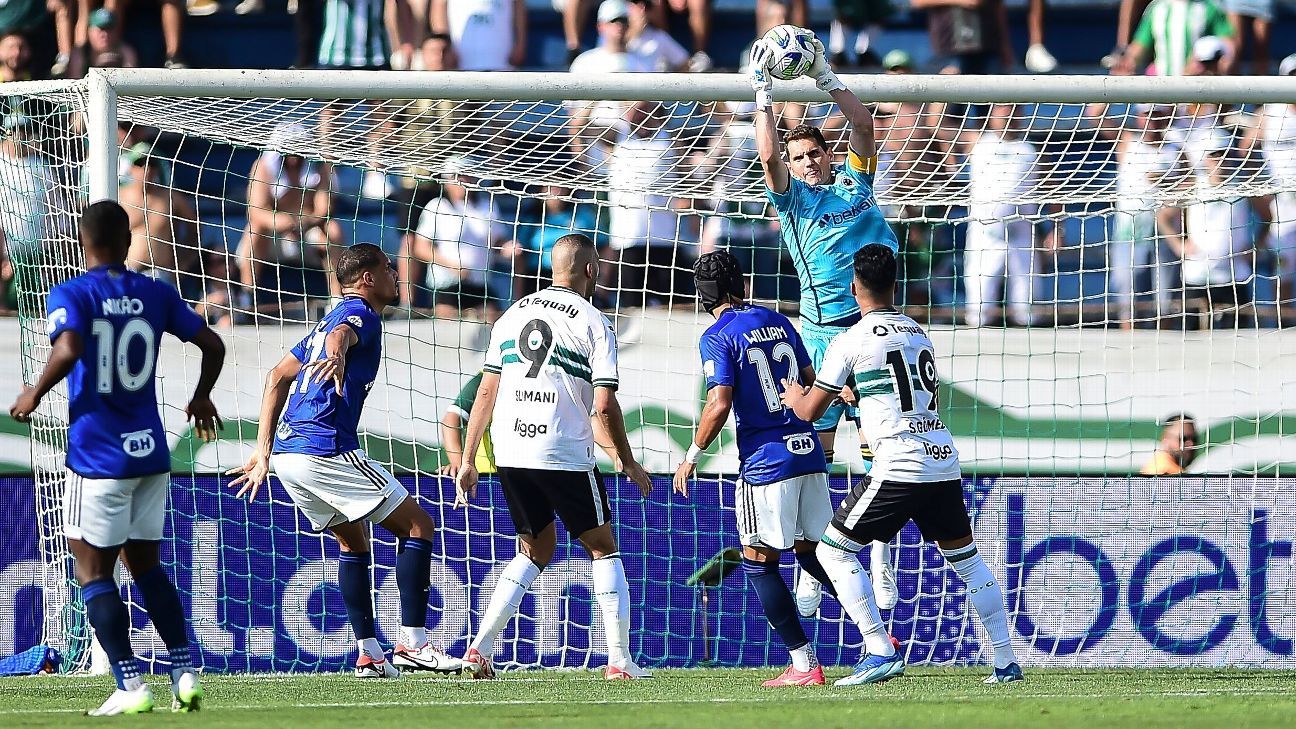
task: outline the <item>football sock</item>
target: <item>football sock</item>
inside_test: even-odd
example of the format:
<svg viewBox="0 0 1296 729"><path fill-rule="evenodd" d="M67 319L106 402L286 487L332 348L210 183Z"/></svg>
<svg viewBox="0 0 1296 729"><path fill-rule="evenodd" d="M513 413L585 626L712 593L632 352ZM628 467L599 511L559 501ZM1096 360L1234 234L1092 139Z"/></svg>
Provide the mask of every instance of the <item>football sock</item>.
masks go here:
<svg viewBox="0 0 1296 729"><path fill-rule="evenodd" d="M420 648L426 641L426 624L428 608L430 577L430 566L433 544L427 540L413 537L401 540L398 550L395 572L401 607L401 623L403 631L417 630L423 634L423 640L417 643L406 643L407 647ZM405 637L410 637L408 632L404 632Z"/></svg>
<svg viewBox="0 0 1296 729"><path fill-rule="evenodd" d="M135 578L135 584L139 588L146 610L159 635L168 649L171 666L171 673L173 686L182 674L193 669L192 658L189 643L184 608L172 583L160 565Z"/></svg>
<svg viewBox="0 0 1296 729"><path fill-rule="evenodd" d="M757 562L744 557L742 561L743 569L749 581L756 591L769 623L790 651L804 647L809 643L798 615L793 597L780 572L778 561Z"/></svg>
<svg viewBox="0 0 1296 729"><path fill-rule="evenodd" d="M812 670L819 665L817 658L811 646L807 645L789 651L793 667L798 671L807 672Z"/></svg>
<svg viewBox="0 0 1296 729"><path fill-rule="evenodd" d="M811 549L804 552L795 552L796 559L804 571L808 573L817 580L830 595L836 596L836 591L823 567L820 562L815 550Z"/></svg>
<svg viewBox="0 0 1296 729"><path fill-rule="evenodd" d="M629 591L623 564L618 551L593 561L592 568L593 593L603 615L610 665L623 665L629 658L629 632L630 616Z"/></svg>
<svg viewBox="0 0 1296 729"><path fill-rule="evenodd" d="M858 544L844 539L839 535L832 535L833 542L844 542L845 549L827 541L821 541L817 548L821 563L837 589L838 601L859 630L863 638L866 651L871 655L886 656L894 655L894 647L880 617L870 579L858 559Z"/></svg>
<svg viewBox="0 0 1296 729"><path fill-rule="evenodd" d="M411 649L417 650L426 645L428 641L428 636L426 628L422 627L401 626L401 640L402 644Z"/></svg>
<svg viewBox="0 0 1296 729"><path fill-rule="evenodd" d="M493 655L494 642L498 634L515 614L530 586L540 573L542 569L523 554L517 554L505 568L494 588L485 614L476 636L470 646L488 659Z"/></svg>
<svg viewBox="0 0 1296 729"><path fill-rule="evenodd" d="M942 548L941 553L966 584L969 597L994 649L994 666L1001 670L1017 660L1011 644L1002 589L991 571L982 559L974 543L955 550L947 551Z"/></svg>
<svg viewBox="0 0 1296 729"><path fill-rule="evenodd" d="M339 555L338 580L349 622L355 637L363 652L371 658L381 658L381 650L377 655L373 655L371 645L366 649L367 641L372 640L376 646L376 633L371 592L372 588L370 572L370 553L343 552Z"/></svg>
<svg viewBox="0 0 1296 729"><path fill-rule="evenodd" d="M96 638L106 653L119 690L135 690L142 684L138 663L130 643L130 620L129 613L121 598L118 586L113 577L107 577L82 585L82 597L90 623L94 629Z"/></svg>

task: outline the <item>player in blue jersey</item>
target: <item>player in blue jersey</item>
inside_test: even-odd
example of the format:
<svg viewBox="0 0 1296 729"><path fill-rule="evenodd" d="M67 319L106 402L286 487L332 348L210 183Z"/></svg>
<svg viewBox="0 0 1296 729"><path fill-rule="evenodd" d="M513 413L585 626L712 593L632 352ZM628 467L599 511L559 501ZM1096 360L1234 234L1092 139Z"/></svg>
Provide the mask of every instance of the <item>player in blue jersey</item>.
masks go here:
<svg viewBox="0 0 1296 729"><path fill-rule="evenodd" d="M345 297L267 374L256 447L247 465L231 470L239 496L254 499L272 467L288 494L317 531L329 530L339 543L338 582L359 652L354 675L361 678L399 678L399 669L458 672L465 664L430 645L426 628L434 522L399 481L361 449L358 434L361 411L380 367L382 352L382 311L397 299L397 278L384 251L372 244L354 244L337 259L336 275ZM395 571L401 606L401 637L389 661L377 639L371 591L369 526L366 522L379 524L399 538Z"/></svg>
<svg viewBox="0 0 1296 729"><path fill-rule="evenodd" d="M155 698L143 682L130 640L131 619L114 578L119 554L131 572L152 622L167 648L172 669L173 711L198 710L203 693L193 666L183 605L160 560L171 459L157 401L155 371L158 351L164 332L196 345L202 352L200 375L186 412L200 438L213 441L222 423L209 396L223 366L224 348L220 339L182 299L174 288L125 268L131 237L128 214L114 201L101 201L87 207L80 220L80 240L88 271L51 289L47 304L47 330L53 346L49 359L35 386L26 387L9 412L18 422L29 422L45 395L64 379L68 379L69 427L63 505L63 530L76 563L75 570L87 616L109 660L118 688L91 716L151 712Z"/></svg>
<svg viewBox="0 0 1296 729"><path fill-rule="evenodd" d="M788 132L780 149L777 121L772 111L772 79L766 68L773 51L760 39L751 50L751 80L757 104L756 129L758 152L764 171L768 195L781 223L781 236L797 270L801 292L800 301L801 333L815 367L820 366L830 341L861 319L860 310L851 293L853 254L867 244L878 243L898 252L898 241L877 204L873 188L877 157L872 114L859 98L841 82L825 59L822 45L816 38L817 58L807 73L821 90L829 93L849 127L846 164L834 167L832 151L818 127L803 124ZM873 550L871 567L880 602L886 609L896 604L895 582L887 544ZM829 463L833 460L836 428L844 415L857 420L856 411L837 399L815 423ZM819 600L814 584L801 579L797 591L803 614L812 613ZM866 470L873 459L867 443L861 437L860 446Z"/></svg>
<svg viewBox="0 0 1296 729"><path fill-rule="evenodd" d="M736 257L724 250L702 255L695 264L695 283L701 305L717 319L701 337L700 349L708 391L695 438L674 479L675 491L685 496L700 454L717 436L733 411L741 465L735 498L735 513L743 550L743 569L758 595L769 622L789 650L793 663L777 678L764 682L766 687L824 685L824 675L798 617L793 597L779 570L781 553L791 547L803 568L826 585L830 583L814 552L831 516L826 457L810 423L798 418L781 404L778 383L784 378L812 382L815 373L799 335L785 315L745 302L744 278Z"/></svg>

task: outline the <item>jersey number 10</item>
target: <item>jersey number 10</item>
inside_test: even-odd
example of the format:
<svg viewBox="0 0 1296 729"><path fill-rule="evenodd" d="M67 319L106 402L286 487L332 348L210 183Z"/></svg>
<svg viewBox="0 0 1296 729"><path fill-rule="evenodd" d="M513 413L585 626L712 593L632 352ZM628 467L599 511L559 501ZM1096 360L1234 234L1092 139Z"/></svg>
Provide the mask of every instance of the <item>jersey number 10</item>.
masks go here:
<svg viewBox="0 0 1296 729"><path fill-rule="evenodd" d="M121 388L130 392L138 391L151 380L155 361L155 334L149 322L142 318L132 318L125 322L120 331L116 331L112 321L103 319L93 319L91 331L96 341L96 388L98 393L107 394L115 391L115 384L120 384ZM142 365L138 371L132 371L129 361L129 349L134 339L140 339L145 347Z"/></svg>

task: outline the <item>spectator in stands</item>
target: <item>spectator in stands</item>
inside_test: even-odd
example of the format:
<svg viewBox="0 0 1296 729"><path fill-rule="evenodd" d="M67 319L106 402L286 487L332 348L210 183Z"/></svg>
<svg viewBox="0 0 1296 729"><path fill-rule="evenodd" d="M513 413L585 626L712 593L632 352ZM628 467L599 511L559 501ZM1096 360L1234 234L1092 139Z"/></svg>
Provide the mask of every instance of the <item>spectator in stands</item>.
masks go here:
<svg viewBox="0 0 1296 729"><path fill-rule="evenodd" d="M1141 474L1150 476L1183 474L1195 459L1200 448L1195 420L1187 414L1175 414L1164 420L1162 433L1153 457L1141 470Z"/></svg>
<svg viewBox="0 0 1296 729"><path fill-rule="evenodd" d="M7 31L0 35L0 82L28 81L33 79L30 66L31 56L30 44L24 34L14 31Z"/></svg>
<svg viewBox="0 0 1296 729"><path fill-rule="evenodd" d="M40 38L47 30L47 15L53 15L57 53L49 73L55 78L62 78L69 73L75 50L75 11L74 0L6 0L0 3L0 40L11 34L20 34L25 38Z"/></svg>
<svg viewBox="0 0 1296 729"><path fill-rule="evenodd" d="M274 131L266 151L255 161L249 176L247 217L248 225L238 248L238 265L241 283L249 290L248 304L259 306L262 292L273 294L273 282L266 283L262 275L266 262L290 255L295 248L309 246L319 253L324 269L331 274L334 249L345 245L345 236L339 223L332 219L332 190L336 185L330 164L310 162L292 150L311 148L315 143L305 128L298 124L285 124ZM339 296L341 292L334 276L328 275L330 295Z"/></svg>
<svg viewBox="0 0 1296 729"><path fill-rule="evenodd" d="M663 191L682 157L666 127L667 115L661 104L654 102L637 102L627 109L626 121L629 127L614 143L607 161L610 241L614 264L605 267L604 279L606 288L617 291L620 306L669 304L676 295L687 294L685 276L691 269L692 254L686 241L698 239L689 229L694 220L675 211L692 208L691 200L668 195Z"/></svg>
<svg viewBox="0 0 1296 729"><path fill-rule="evenodd" d="M693 53L689 61L688 70L692 72L706 72L712 68L713 62L708 52L713 12L711 0L655 0L660 8L657 23L658 27L667 28L671 26L668 15L686 15L692 41Z"/></svg>
<svg viewBox="0 0 1296 729"><path fill-rule="evenodd" d="M498 256L510 239L510 233L494 200L489 194L468 190L469 185L477 185L480 181L470 173L479 168L480 162L461 157L447 160L441 196L429 202L420 216L411 250L412 258L431 264L427 274L428 287L432 289L435 316L446 319L458 319L466 311L478 312L485 321L494 322L508 300L509 292L487 289Z"/></svg>
<svg viewBox="0 0 1296 729"><path fill-rule="evenodd" d="M535 273L536 285L527 287L532 291L550 285L552 277L551 252L558 239L571 233L581 233L589 237L602 248L606 243L608 238L599 230L597 209L592 200L583 197L578 198L572 189L558 186L549 186L545 192L541 209L519 219L517 242L517 257L524 262L523 270Z"/></svg>
<svg viewBox="0 0 1296 729"><path fill-rule="evenodd" d="M588 22L589 16L596 4L595 0L558 0L562 3L561 8L564 35L567 51L566 63L569 67L582 52L583 48L581 40L581 36Z"/></svg>
<svg viewBox="0 0 1296 729"><path fill-rule="evenodd" d="M651 16L651 0L627 0L628 20L627 52L647 58L654 71L663 72L688 71L690 58L689 53L664 30L654 25Z"/></svg>
<svg viewBox="0 0 1296 729"><path fill-rule="evenodd" d="M325 69L354 70L389 70L393 51L385 21L385 2L377 0L360 5L353 4L350 0L325 0L325 26L320 40L318 67ZM369 168L365 174L361 190L362 197L385 200L395 190L387 178L381 153L388 139L395 133L395 104L380 101L370 101L371 125L368 131ZM412 58L414 51L413 17L409 0L391 0L396 14L397 50L402 58ZM342 134L337 133L334 122L340 106L331 104L320 111L321 142L328 151L340 152L344 145L352 144L353 129L349 128Z"/></svg>
<svg viewBox="0 0 1296 729"><path fill-rule="evenodd" d="M1240 323L1239 310L1252 302L1250 290L1254 268L1255 251L1266 249L1272 217L1268 198L1240 196L1236 190L1238 165L1233 154L1233 140L1225 131L1217 130L1206 147L1203 165L1197 176L1197 190L1193 200L1184 210L1185 235L1182 268L1185 307L1209 314L1213 326L1233 327ZM1259 217L1261 224L1258 236L1253 238L1249 227L1252 211Z"/></svg>
<svg viewBox="0 0 1296 729"><path fill-rule="evenodd" d="M182 39L184 18L186 10L181 0L158 0L161 12L161 25L165 57L164 67L170 69L181 69L187 67L182 55ZM75 36L78 47L84 47L88 42L89 21L93 14L95 0L79 0ZM104 0L103 7L112 13L116 21L109 31L114 45L121 42L123 23L131 0ZM218 0L188 0L188 10L191 15L211 14L219 8ZM203 12L207 7L211 8L209 12Z"/></svg>
<svg viewBox="0 0 1296 729"><path fill-rule="evenodd" d="M1028 27L1028 47L1024 61L1028 71L1039 74L1050 73L1057 68L1057 61L1044 44L1044 35L1046 8L1046 0L1029 0L1027 17Z"/></svg>
<svg viewBox="0 0 1296 729"><path fill-rule="evenodd" d="M970 74L989 74L1010 72L1015 63L1003 0L913 0L911 8L927 11L928 27L932 49L943 72Z"/></svg>
<svg viewBox="0 0 1296 729"><path fill-rule="evenodd" d="M1191 169L1181 149L1166 138L1166 131L1174 114L1174 106L1139 105L1135 110L1135 122L1122 132L1116 146L1117 173L1117 192L1111 226L1107 260L1111 289L1117 300L1118 318L1123 328L1132 328L1135 321L1142 319L1137 309L1138 301L1152 295L1155 303L1152 320L1156 321L1169 313L1170 295L1174 282L1175 264L1182 256L1181 211L1162 202L1172 192L1191 180Z"/></svg>
<svg viewBox="0 0 1296 729"><path fill-rule="evenodd" d="M132 235L127 264L132 269L179 287L179 272L189 268L197 251L197 216L193 206L186 196L165 184L156 161L145 155L136 155L126 175L119 179L119 202L128 214Z"/></svg>
<svg viewBox="0 0 1296 729"><path fill-rule="evenodd" d="M1296 191L1292 191L1296 184L1296 104L1272 103L1263 106L1260 126L1261 144L1269 175L1274 181L1279 191L1274 197L1272 214L1274 245L1279 261L1279 303L1290 304L1296 291ZM1283 76L1296 75L1296 53L1281 60L1278 73Z"/></svg>
<svg viewBox="0 0 1296 729"><path fill-rule="evenodd" d="M1150 0L1120 0L1119 5L1117 30L1114 47L1108 54L1102 57L1100 63L1104 68L1113 69L1119 64L1127 49L1136 28Z"/></svg>
<svg viewBox="0 0 1296 729"><path fill-rule="evenodd" d="M440 183L428 181L402 191L397 197L399 226L401 233L399 250L395 260L399 285L400 305L411 311L426 308L431 305L425 299L427 275L427 262L413 255L418 223L426 206L442 194Z"/></svg>
<svg viewBox="0 0 1296 729"><path fill-rule="evenodd" d="M456 475L463 462L464 435L482 378L480 370L462 387L453 403L449 406L439 422L441 442L447 460L436 472L441 475L450 476ZM488 428L474 456L474 465L478 472L484 474L496 474L496 467L493 443Z"/></svg>
<svg viewBox="0 0 1296 729"><path fill-rule="evenodd" d="M1131 42L1113 69L1113 73L1128 75L1142 72L1150 52L1153 62L1151 72L1163 76L1177 76L1185 74L1196 40L1204 36L1216 36L1226 44L1226 56L1233 55L1231 47L1234 31L1224 11L1212 0L1152 0L1145 11Z"/></svg>
<svg viewBox="0 0 1296 729"><path fill-rule="evenodd" d="M527 9L525 0L432 0L429 16L433 33L445 33L451 38L451 63L460 70L473 71L494 71L509 70L524 65L526 56L527 30Z"/></svg>
<svg viewBox="0 0 1296 729"><path fill-rule="evenodd" d="M755 8L756 12L756 38L758 39L772 28L782 24L790 24L802 27L808 27L809 19L808 4L807 0L756 0ZM744 53L739 65L746 65L746 54Z"/></svg>
<svg viewBox="0 0 1296 729"><path fill-rule="evenodd" d="M50 226L54 213L60 207L53 201L57 191L57 177L36 149L32 120L18 112L9 112L0 123L0 226L6 242L7 259L3 265L10 267L18 265L37 265L43 260L42 252L45 241L54 237Z"/></svg>
<svg viewBox="0 0 1296 729"><path fill-rule="evenodd" d="M1214 76L1223 75L1229 61L1228 56L1229 46L1217 36L1203 36L1194 42L1188 64L1185 69L1185 75L1194 76Z"/></svg>
<svg viewBox="0 0 1296 729"><path fill-rule="evenodd" d="M883 25L893 13L893 8L889 0L833 0L834 18L830 27L828 49L832 65L836 67L858 66L875 67L881 64L881 59L873 49L875 42L882 32Z"/></svg>
<svg viewBox="0 0 1296 729"><path fill-rule="evenodd" d="M1242 72L1243 51L1249 47L1252 52L1252 75L1268 75L1270 71L1270 26L1273 16L1273 0L1222 0L1223 7L1236 34L1236 52L1230 60L1228 73L1238 74Z"/></svg>
<svg viewBox="0 0 1296 729"><path fill-rule="evenodd" d="M1006 278L1004 289L1008 323L1018 325L1032 325L1036 263L1034 220L1039 205L1023 201L1032 200L1038 177L1038 151L1026 138L1024 122L1014 104L996 104L991 107L986 129L972 147L968 160L970 193L969 216L964 264L967 325L980 326L988 322L987 307L995 298L999 282Z"/></svg>
<svg viewBox="0 0 1296 729"><path fill-rule="evenodd" d="M650 72L655 70L651 60L637 53L630 52L628 48L629 38L629 8L626 0L603 0L598 9L598 29L600 42L597 47L581 54L570 64L571 73Z"/></svg>
<svg viewBox="0 0 1296 729"><path fill-rule="evenodd" d="M121 40L119 35L113 33L117 23L115 15L107 8L100 8L90 15L88 32L89 66L94 67L138 68L138 59L135 49Z"/></svg>

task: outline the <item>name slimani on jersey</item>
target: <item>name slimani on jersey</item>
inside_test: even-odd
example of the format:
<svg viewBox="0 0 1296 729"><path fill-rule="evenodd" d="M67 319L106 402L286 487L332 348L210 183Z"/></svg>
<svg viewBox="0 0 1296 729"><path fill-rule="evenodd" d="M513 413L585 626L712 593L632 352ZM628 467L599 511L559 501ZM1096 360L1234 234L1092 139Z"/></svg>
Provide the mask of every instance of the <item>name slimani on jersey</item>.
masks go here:
<svg viewBox="0 0 1296 729"><path fill-rule="evenodd" d="M961 478L959 457L951 435L937 414L939 381L932 342L922 328L910 318L893 309L883 309L870 312L830 343L814 385L834 394L853 376L859 404L861 435L871 446L875 456L870 475L877 480L919 483L944 481Z"/></svg>
<svg viewBox="0 0 1296 729"><path fill-rule="evenodd" d="M585 472L595 467L593 430L590 421L595 387L618 387L617 342L609 320L586 299L568 288L553 286L518 300L494 325L482 370L500 375L499 388L490 432L498 466Z"/></svg>

